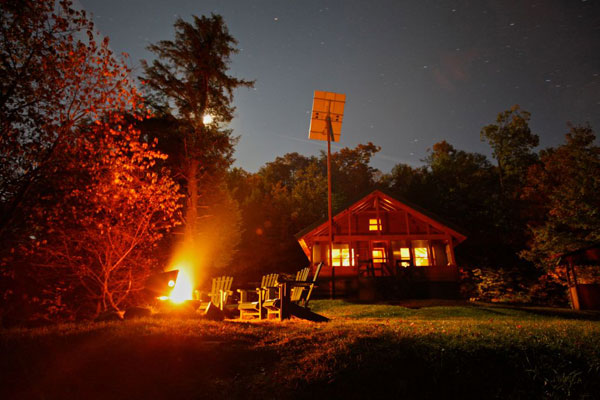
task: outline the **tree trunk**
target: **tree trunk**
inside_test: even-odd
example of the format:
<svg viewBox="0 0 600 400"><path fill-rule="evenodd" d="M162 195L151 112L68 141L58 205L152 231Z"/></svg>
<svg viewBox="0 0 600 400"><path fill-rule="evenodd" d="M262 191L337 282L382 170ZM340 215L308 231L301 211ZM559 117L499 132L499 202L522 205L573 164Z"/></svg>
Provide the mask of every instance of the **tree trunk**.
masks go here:
<svg viewBox="0 0 600 400"><path fill-rule="evenodd" d="M197 231L198 207L198 179L197 174L199 163L198 159L192 158L188 161L187 180L187 190L188 198L185 222L185 239L189 240L193 240Z"/></svg>
<svg viewBox="0 0 600 400"><path fill-rule="evenodd" d="M504 195L504 175L503 166L499 158L498 161L498 166L499 182L502 195Z"/></svg>

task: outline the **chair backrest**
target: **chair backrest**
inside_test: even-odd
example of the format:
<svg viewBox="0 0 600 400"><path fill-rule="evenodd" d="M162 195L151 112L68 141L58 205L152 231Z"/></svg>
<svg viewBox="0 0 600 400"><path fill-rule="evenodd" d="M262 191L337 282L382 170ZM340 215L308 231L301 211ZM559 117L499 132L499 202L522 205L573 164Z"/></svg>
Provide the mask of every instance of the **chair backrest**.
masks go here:
<svg viewBox="0 0 600 400"><path fill-rule="evenodd" d="M323 265L323 262L322 262L318 264L310 286L308 289L306 297L304 298L304 302L303 302L305 307L308 307L308 303L309 301L317 280Z"/></svg>
<svg viewBox="0 0 600 400"><path fill-rule="evenodd" d="M310 271L310 267L306 267L298 271L296 275L296 281L302 282L306 282L308 278L308 275Z"/></svg>
<svg viewBox="0 0 600 400"><path fill-rule="evenodd" d="M213 278L212 283L212 289L210 293L211 301L214 304L220 307L221 305L221 297L222 295L225 302L228 295L232 285L233 277L229 276L220 276L222 277Z"/></svg>
<svg viewBox="0 0 600 400"><path fill-rule="evenodd" d="M278 282L279 274L277 273L273 273L271 274L265 275L262 277L261 284L261 288L273 287L277 286Z"/></svg>
<svg viewBox="0 0 600 400"><path fill-rule="evenodd" d="M303 286L292 286L290 296L290 301L294 302L298 302L301 300L302 294L306 288ZM307 282L309 271L310 273L310 266L302 269L297 272L295 282Z"/></svg>
<svg viewBox="0 0 600 400"><path fill-rule="evenodd" d="M277 273L271 273L273 274L263 275L261 282L261 292L262 300L273 299L277 297L278 293L277 288L278 284L279 274Z"/></svg>

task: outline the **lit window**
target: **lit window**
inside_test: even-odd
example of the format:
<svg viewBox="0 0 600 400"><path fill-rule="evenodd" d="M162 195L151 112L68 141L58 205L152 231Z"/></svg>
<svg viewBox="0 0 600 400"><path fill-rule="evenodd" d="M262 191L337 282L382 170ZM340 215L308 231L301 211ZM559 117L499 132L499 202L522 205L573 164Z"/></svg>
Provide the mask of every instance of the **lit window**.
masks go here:
<svg viewBox="0 0 600 400"><path fill-rule="evenodd" d="M384 248L373 248L372 253L373 262L376 263L383 263L387 262L386 256Z"/></svg>
<svg viewBox="0 0 600 400"><path fill-rule="evenodd" d="M401 248L400 251L400 255L402 259L410 259L410 252L409 248Z"/></svg>
<svg viewBox="0 0 600 400"><path fill-rule="evenodd" d="M415 260L415 265L418 266L429 266L429 259L428 248L424 247L416 247L414 248Z"/></svg>
<svg viewBox="0 0 600 400"><path fill-rule="evenodd" d="M332 252L332 266L354 266L354 250L349 248L349 244L334 244Z"/></svg>
<svg viewBox="0 0 600 400"><path fill-rule="evenodd" d="M405 267L409 267L410 265L410 249L408 248L401 248L400 250L400 254L401 266Z"/></svg>
<svg viewBox="0 0 600 400"><path fill-rule="evenodd" d="M381 231L381 219L369 219L369 231Z"/></svg>

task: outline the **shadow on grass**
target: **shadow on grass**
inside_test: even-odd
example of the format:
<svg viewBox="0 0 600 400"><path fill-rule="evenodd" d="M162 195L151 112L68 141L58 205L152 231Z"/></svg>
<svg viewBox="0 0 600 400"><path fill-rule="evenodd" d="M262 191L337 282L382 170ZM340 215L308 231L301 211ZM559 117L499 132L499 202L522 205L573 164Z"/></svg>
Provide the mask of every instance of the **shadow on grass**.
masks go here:
<svg viewBox="0 0 600 400"><path fill-rule="evenodd" d="M354 322L335 324L296 324L292 322L228 322L216 323L180 320L142 321L58 327L54 329L16 332L0 335L0 399L60 399L71 398L94 399L192 399L353 398L592 398L600 391L600 355L595 327L583 327L567 334L557 328L537 335L495 332L463 331L452 334L430 334L418 327L396 330L370 324L351 329ZM515 315L515 310L498 306L482 306L454 307L456 312L478 315L494 312ZM375 307L435 316L445 313L452 307L435 307L413 310L397 306L381 305ZM342 309L360 307L363 313L378 311L370 306L345 305L338 301L314 304Z"/></svg>
<svg viewBox="0 0 600 400"><path fill-rule="evenodd" d="M264 373L265 367L276 362L277 354L269 348L255 348L253 338L243 337L237 339L232 335L191 336L178 333L152 333L142 323L125 324L94 325L89 331L72 333L66 332L52 332L27 338L15 336L3 339L0 345L2 356L0 360L0 399L178 399L182 398L207 399L220 398L225 391L230 397L243 398L247 388L253 385L247 378ZM222 323L222 329L228 330L232 324ZM202 323L197 328L202 329Z"/></svg>
<svg viewBox="0 0 600 400"><path fill-rule="evenodd" d="M527 348L508 342L501 346L485 344L458 342L451 340L427 341L417 338L406 338L381 337L377 338L360 338L330 360L333 365L324 379L296 384L301 388L293 398L309 399L316 398L399 398L422 399L456 398L467 399L496 398L592 398L600 389L596 360L592 357L586 358L575 352L563 351L541 344Z"/></svg>

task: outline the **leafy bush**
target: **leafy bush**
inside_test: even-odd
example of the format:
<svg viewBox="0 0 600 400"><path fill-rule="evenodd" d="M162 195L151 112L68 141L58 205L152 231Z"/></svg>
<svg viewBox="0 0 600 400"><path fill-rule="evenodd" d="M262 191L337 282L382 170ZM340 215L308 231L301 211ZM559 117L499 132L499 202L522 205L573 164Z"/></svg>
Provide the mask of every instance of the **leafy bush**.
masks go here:
<svg viewBox="0 0 600 400"><path fill-rule="evenodd" d="M469 297L473 300L507 303L526 303L530 302L530 297L528 293L528 280L519 269L500 269L496 270L488 268L476 268L471 270L469 275L466 279L470 281L473 296Z"/></svg>
<svg viewBox="0 0 600 400"><path fill-rule="evenodd" d="M478 268L470 270L461 270L461 295L465 298L477 301L484 301L502 303L526 303L557 307L564 307L569 305L569 299L567 290L566 273L565 268L561 267L537 276L532 276L515 268L494 270L489 268Z"/></svg>
<svg viewBox="0 0 600 400"><path fill-rule="evenodd" d="M535 304L559 307L565 307L569 305L569 300L566 276L566 271L564 267L560 267L542 274L534 284L529 289L529 294L531 298L531 302Z"/></svg>

